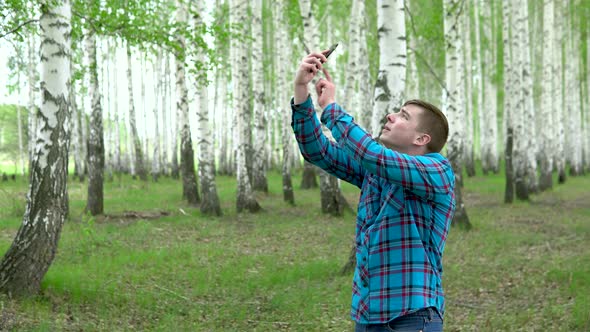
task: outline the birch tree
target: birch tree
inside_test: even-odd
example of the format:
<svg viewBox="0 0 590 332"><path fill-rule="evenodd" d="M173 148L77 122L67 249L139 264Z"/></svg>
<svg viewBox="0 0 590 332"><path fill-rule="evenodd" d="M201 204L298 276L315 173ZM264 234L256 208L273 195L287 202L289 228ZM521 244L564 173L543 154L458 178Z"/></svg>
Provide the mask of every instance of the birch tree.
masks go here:
<svg viewBox="0 0 590 332"><path fill-rule="evenodd" d="M521 136L517 139L523 143L519 145L520 153L523 153L526 160L523 164L525 168L525 175L527 190L531 193L538 192L537 160L536 158L538 149L537 144L538 140L536 132L535 123L536 114L533 99L533 88L531 58L531 47L528 24L529 20L529 15L528 4L524 1L517 1L519 6L520 18L516 21L522 31L520 35L522 47L518 49L520 54L522 66L521 70L522 80L522 97L523 101L522 106L522 132L517 133ZM518 195L518 187L517 189L517 197Z"/></svg>
<svg viewBox="0 0 590 332"><path fill-rule="evenodd" d="M246 43L233 37L231 40L232 58L232 86L234 93L233 106L236 112L235 118L237 123L237 154L236 158L237 170L237 198L236 205L238 213L246 210L250 212L258 212L261 208L254 195L249 177L249 172L246 158L251 148L249 139L250 119L248 115L250 102L248 89L249 71L248 57ZM234 27L238 22L242 23L247 22L247 18L248 2L241 0L230 0L230 24Z"/></svg>
<svg viewBox="0 0 590 332"><path fill-rule="evenodd" d="M153 153L152 162L152 181L157 182L160 175L160 138L159 120L158 111L164 109L164 104L160 107L160 94L163 89L163 82L164 76L161 72L161 66L163 58L163 51L159 48L154 67L154 82L158 82L154 86L154 104L153 108L154 128Z"/></svg>
<svg viewBox="0 0 590 332"><path fill-rule="evenodd" d="M254 116L253 120L254 134L254 142L258 143L253 145L253 156L252 185L254 190L258 190L264 192L268 192L268 183L266 173L267 172L265 144L261 143L265 141L266 125L268 124L267 113L266 97L264 89L264 65L262 56L266 52L260 52L263 48L262 9L262 0L252 0L252 6L251 10L252 14L252 47L255 51L251 53L252 61L253 85L252 92L254 96Z"/></svg>
<svg viewBox="0 0 590 332"><path fill-rule="evenodd" d="M563 41L564 36L563 31L564 20L563 5L561 1L554 1L554 25L553 58L553 71L554 75L553 98L555 102L553 110L554 110L555 138L554 143L555 155L555 159L554 163L558 173L558 183L562 183L566 182L565 143L564 112L564 95L562 87L564 82L562 61Z"/></svg>
<svg viewBox="0 0 590 332"><path fill-rule="evenodd" d="M15 296L36 294L40 289L42 279L49 268L55 256L62 226L68 212L67 173L69 135L67 121L69 104L70 64L71 9L69 0L41 4L40 26L42 33L42 39L40 52L42 69L41 80L41 91L44 97L38 117L40 126L36 136L36 143L30 171L31 175L27 198L27 203L22 225L19 229L13 242L0 263L0 292Z"/></svg>
<svg viewBox="0 0 590 332"><path fill-rule="evenodd" d="M186 45L185 38L182 32L177 32L176 42L178 45L175 56L176 70L176 81L177 107L180 120L179 122L181 130L181 169L183 188L183 198L187 200L190 205L197 205L200 201L196 179L194 160L194 151L192 145L191 131L190 129L188 103L188 91L185 78L185 66L186 52L185 54ZM186 27L188 17L186 5L181 0L177 0L176 19L177 23Z"/></svg>
<svg viewBox="0 0 590 332"><path fill-rule="evenodd" d="M473 66L471 44L471 11L470 7L471 1L463 1L463 12L461 16L462 32L461 36L464 47L463 52L464 66L464 77L466 78L464 81L465 111L466 115L465 128L465 138L463 141L463 159L467 175L471 177L475 175L474 155L474 148L473 109Z"/></svg>
<svg viewBox="0 0 590 332"><path fill-rule="evenodd" d="M572 8L575 2L568 2L565 14L567 18L565 37L565 50L568 55L565 59L565 85L567 93L564 104L566 108L565 123L567 127L566 134L566 155L569 162L571 176L577 176L582 174L582 153L583 139L581 136L582 129L581 127L582 119L580 97L580 81L578 71L581 63L579 55L580 54L578 41L579 39L576 17Z"/></svg>
<svg viewBox="0 0 590 332"><path fill-rule="evenodd" d="M481 42L481 50L483 60L481 63L480 95L478 104L480 144L480 152L482 167L485 176L489 171L496 173L499 171L499 160L497 144L498 139L497 116L497 91L496 86L493 82L495 74L496 63L495 59L496 39L494 34L495 28L492 13L492 1L481 0L481 2L474 8L482 10L481 22L483 35ZM479 20L476 14L476 22ZM475 33L479 36L479 30Z"/></svg>
<svg viewBox="0 0 590 332"><path fill-rule="evenodd" d="M461 30L462 1L457 0L443 0L444 20L444 31L445 41L447 46L445 59L446 73L446 90L443 96L443 110L448 120L450 130L447 145L447 154L454 171L456 181L454 189L456 202L456 208L453 220L453 224L469 228L471 225L464 205L461 191L462 177L463 135L464 129L463 124L466 117L464 105L464 97L462 93L463 79L464 81L463 72Z"/></svg>
<svg viewBox="0 0 590 332"><path fill-rule="evenodd" d="M557 82L554 82L553 56L554 33L554 0L545 0L543 7L543 15L544 19L543 26L543 81L541 85L542 90L540 116L547 123L554 124L552 117L555 111L553 96L553 85ZM554 137L553 130L553 125L544 127L540 132L539 148L540 154L540 171L539 188L541 191L552 188L553 182L552 178L553 164L553 150L551 147L551 143Z"/></svg>
<svg viewBox="0 0 590 332"><path fill-rule="evenodd" d="M203 214L220 216L222 213L216 187L215 180L214 164L215 160L213 155L211 137L209 117L208 98L208 86L201 82L207 82L207 72L200 73L204 79L199 79L196 83L196 87L198 92L200 101L197 113L197 118L199 125L199 147L198 151L199 171L199 177L202 194L202 198L200 210ZM201 27L205 26L200 13L204 12L202 4L197 9L198 14L194 19L195 31L205 31ZM197 56L197 63L206 63L205 50L200 50Z"/></svg>
<svg viewBox="0 0 590 332"><path fill-rule="evenodd" d="M92 215L98 215L103 213L104 209L104 192L103 188L105 155L103 136L103 124L101 98L98 76L97 51L96 44L96 33L93 29L88 29L86 40L86 47L88 59L89 91L91 102L91 115L89 136L87 144L88 148L88 190L86 210ZM88 1L87 6L92 9L92 1Z"/></svg>
<svg viewBox="0 0 590 332"><path fill-rule="evenodd" d="M406 61L406 42L405 23L404 0L396 0L392 1L378 0L378 9L379 53L379 71L374 93L374 105L371 126L371 130L374 136L378 136L387 114L398 112L404 101L403 93L405 89Z"/></svg>
<svg viewBox="0 0 590 332"><path fill-rule="evenodd" d="M133 89L132 66L132 53L130 45L128 41L126 46L127 56L127 77L128 83L129 109L129 140L134 152L134 157L133 159L134 163L133 168L142 181L147 181L147 172L145 168L142 147L137 128L137 118L135 108Z"/></svg>
<svg viewBox="0 0 590 332"><path fill-rule="evenodd" d="M295 201L294 192L292 182L291 163L293 145L292 130L288 125L292 119L291 109L287 95L286 68L288 60L286 55L291 53L287 51L290 47L287 38L287 29L284 24L285 20L284 5L280 1L274 8L275 46L277 57L276 65L278 68L277 82L278 88L276 91L277 95L279 112L278 116L281 120L281 137L280 141L283 148L282 177L282 183L283 197L284 201L294 205ZM315 177L312 173L312 178L315 182Z"/></svg>

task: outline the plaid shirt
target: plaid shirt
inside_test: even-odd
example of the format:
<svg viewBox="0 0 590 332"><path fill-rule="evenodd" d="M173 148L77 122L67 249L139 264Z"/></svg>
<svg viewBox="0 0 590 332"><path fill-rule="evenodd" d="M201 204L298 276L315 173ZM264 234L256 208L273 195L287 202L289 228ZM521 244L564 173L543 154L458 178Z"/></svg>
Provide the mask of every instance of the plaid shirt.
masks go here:
<svg viewBox="0 0 590 332"><path fill-rule="evenodd" d="M292 126L302 154L305 159L335 176L361 188L356 225L356 266L353 280L351 317L355 322L366 324L384 323L426 307L436 307L442 316L444 312L444 297L441 280L442 274L442 255L455 206L454 187L455 181L450 162L439 153L412 156L394 151L379 144L364 130L336 103L328 105L322 113L321 120L331 130L336 142L332 142L323 135L310 97L303 103L295 106L291 100L293 115Z"/></svg>

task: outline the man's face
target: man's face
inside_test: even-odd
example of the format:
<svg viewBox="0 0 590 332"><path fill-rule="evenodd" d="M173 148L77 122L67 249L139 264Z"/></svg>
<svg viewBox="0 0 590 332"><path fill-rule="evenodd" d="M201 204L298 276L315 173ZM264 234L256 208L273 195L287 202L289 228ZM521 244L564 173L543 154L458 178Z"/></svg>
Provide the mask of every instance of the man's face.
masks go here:
<svg viewBox="0 0 590 332"><path fill-rule="evenodd" d="M404 153L408 153L416 141L421 135L422 133L417 130L420 118L424 110L417 105L409 104L401 108L399 112L390 114L386 116L387 120L382 130L379 138L381 143L387 147L396 151Z"/></svg>

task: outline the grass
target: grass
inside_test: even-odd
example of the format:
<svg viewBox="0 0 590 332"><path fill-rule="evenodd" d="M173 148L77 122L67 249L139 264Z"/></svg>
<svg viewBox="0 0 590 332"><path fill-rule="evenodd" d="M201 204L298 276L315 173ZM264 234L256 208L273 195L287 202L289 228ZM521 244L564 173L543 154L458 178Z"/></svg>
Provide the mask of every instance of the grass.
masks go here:
<svg viewBox="0 0 590 332"><path fill-rule="evenodd" d="M0 296L0 330L29 331L119 331L138 330L161 331L351 331L353 325L349 318L352 276L338 274L348 255L354 232L354 214L348 212L342 217L325 216L319 212L319 190L295 190L296 207L283 204L280 174L269 175L270 194L256 194L265 211L256 215L235 213L235 179L218 176L217 181L224 217L206 217L180 200L181 183L164 177L159 183L142 184L127 177L105 184L105 206L107 217L91 217L82 213L86 197L86 184L73 181L69 183L71 215L63 230L56 259L44 279L41 294L33 298L16 300ZM502 175L466 178L464 193L468 212L474 227L470 232L452 228L446 247L444 285L447 297L445 331L514 331L518 330L579 331L590 329L590 216L590 177L569 178L567 184L557 186L551 191L533 196L531 201L504 205ZM22 220L27 186L25 178L0 183L0 251L8 248ZM359 190L343 183L343 191L348 201L355 207ZM124 216L123 211L135 211L144 216L139 218ZM299 184L300 178L295 175L294 183Z"/></svg>

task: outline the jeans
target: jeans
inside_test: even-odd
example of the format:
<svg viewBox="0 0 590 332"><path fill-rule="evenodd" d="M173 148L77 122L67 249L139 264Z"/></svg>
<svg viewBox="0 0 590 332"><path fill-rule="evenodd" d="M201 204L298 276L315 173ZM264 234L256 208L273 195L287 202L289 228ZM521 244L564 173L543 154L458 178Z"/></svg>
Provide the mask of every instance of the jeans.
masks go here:
<svg viewBox="0 0 590 332"><path fill-rule="evenodd" d="M382 324L364 324L356 323L355 332L419 332L443 332L443 322L436 308L431 308L420 309L416 312L396 318L388 323Z"/></svg>

